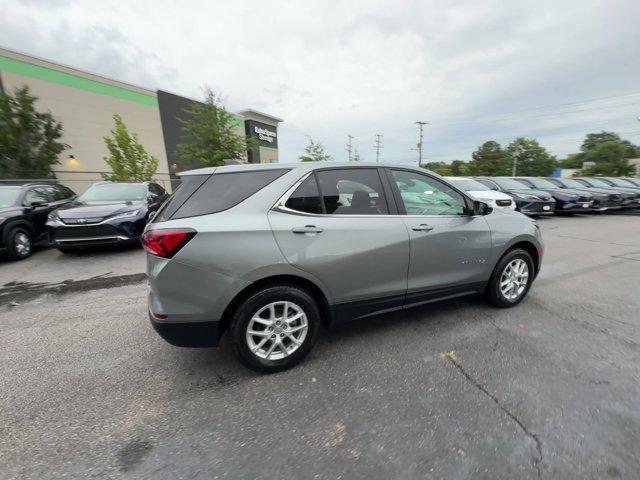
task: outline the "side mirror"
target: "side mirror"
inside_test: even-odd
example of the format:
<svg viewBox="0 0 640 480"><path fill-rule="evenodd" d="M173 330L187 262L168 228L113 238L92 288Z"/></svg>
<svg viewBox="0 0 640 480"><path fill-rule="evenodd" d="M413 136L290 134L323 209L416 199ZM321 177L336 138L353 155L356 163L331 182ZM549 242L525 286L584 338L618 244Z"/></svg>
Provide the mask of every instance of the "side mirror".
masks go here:
<svg viewBox="0 0 640 480"><path fill-rule="evenodd" d="M45 201L39 201L35 200L37 201L31 201L30 204L31 207L39 207L48 205L49 204Z"/></svg>
<svg viewBox="0 0 640 480"><path fill-rule="evenodd" d="M475 215L482 215L482 216L490 214L493 210L489 205L483 202L479 201L474 201L474 211Z"/></svg>

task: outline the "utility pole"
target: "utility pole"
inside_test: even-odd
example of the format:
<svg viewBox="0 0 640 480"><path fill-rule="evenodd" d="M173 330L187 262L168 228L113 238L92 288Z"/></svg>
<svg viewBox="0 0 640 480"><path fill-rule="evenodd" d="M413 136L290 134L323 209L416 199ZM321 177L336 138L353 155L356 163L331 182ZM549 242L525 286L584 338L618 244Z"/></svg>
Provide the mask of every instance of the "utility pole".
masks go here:
<svg viewBox="0 0 640 480"><path fill-rule="evenodd" d="M348 153L348 161L352 161L352 151L353 153L352 141L354 137L350 134L346 136L348 137L347 147L346 149Z"/></svg>
<svg viewBox="0 0 640 480"><path fill-rule="evenodd" d="M381 134L375 134L375 138L376 138L374 147L376 151L376 162L379 162L380 149L382 149L383 148L381 144L382 136Z"/></svg>
<svg viewBox="0 0 640 480"><path fill-rule="evenodd" d="M524 153L520 145L517 145L517 146L513 154L512 175L514 177L516 176L517 170L517 164L519 156L523 154Z"/></svg>
<svg viewBox="0 0 640 480"><path fill-rule="evenodd" d="M423 131L424 125L428 124L428 122L421 121L417 121L415 122L419 127L419 141L417 145L418 154L419 154L418 166L421 166L423 157Z"/></svg>

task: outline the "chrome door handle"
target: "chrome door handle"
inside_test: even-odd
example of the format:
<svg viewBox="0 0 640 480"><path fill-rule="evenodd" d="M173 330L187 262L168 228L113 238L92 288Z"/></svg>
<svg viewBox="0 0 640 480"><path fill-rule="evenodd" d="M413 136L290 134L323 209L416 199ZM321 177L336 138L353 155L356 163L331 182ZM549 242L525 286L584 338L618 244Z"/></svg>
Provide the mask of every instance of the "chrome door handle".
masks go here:
<svg viewBox="0 0 640 480"><path fill-rule="evenodd" d="M307 225L303 227L296 227L292 228L292 232L295 233L299 234L314 233L320 233L324 230L323 229L315 226L316 225Z"/></svg>
<svg viewBox="0 0 640 480"><path fill-rule="evenodd" d="M425 224L419 224L421 225L416 225L412 226L412 230L417 231L429 231L433 230L433 227L429 225Z"/></svg>

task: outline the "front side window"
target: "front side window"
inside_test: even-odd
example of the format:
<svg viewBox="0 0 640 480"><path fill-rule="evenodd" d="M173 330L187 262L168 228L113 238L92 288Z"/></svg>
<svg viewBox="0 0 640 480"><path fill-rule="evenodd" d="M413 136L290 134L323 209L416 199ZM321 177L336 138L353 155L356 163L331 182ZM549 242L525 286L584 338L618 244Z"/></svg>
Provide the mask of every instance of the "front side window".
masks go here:
<svg viewBox="0 0 640 480"><path fill-rule="evenodd" d="M319 184L326 214L338 215L387 215L389 211L379 174L377 168L352 168L350 169L336 169L317 171L316 176Z"/></svg>
<svg viewBox="0 0 640 480"><path fill-rule="evenodd" d="M464 197L452 188L436 179L415 172L400 170L391 170L392 176L399 191L407 215L464 215L466 211L466 202Z"/></svg>
<svg viewBox="0 0 640 480"><path fill-rule="evenodd" d="M26 205L30 205L35 202L48 203L50 200L44 188L39 187L37 188L30 189L27 193L25 197L25 201Z"/></svg>

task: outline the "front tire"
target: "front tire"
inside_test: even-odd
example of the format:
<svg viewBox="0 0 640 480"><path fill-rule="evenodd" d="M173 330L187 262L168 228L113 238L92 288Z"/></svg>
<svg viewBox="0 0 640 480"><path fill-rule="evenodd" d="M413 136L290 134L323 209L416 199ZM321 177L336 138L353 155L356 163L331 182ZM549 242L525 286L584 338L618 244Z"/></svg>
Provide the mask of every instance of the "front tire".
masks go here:
<svg viewBox="0 0 640 480"><path fill-rule="evenodd" d="M11 258L15 260L22 260L28 258L32 252L32 238L30 233L26 229L20 228L16 228L9 232L7 246L8 244L8 253Z"/></svg>
<svg viewBox="0 0 640 480"><path fill-rule="evenodd" d="M234 313L232 321L232 336L235 350L241 362L247 367L257 372L271 373L291 368L302 360L309 352L317 339L320 326L320 316L317 304L309 293L293 285L284 285L265 288L255 293L245 300Z"/></svg>
<svg viewBox="0 0 640 480"><path fill-rule="evenodd" d="M486 295L489 302L495 306L502 308L508 308L513 307L520 303L527 294L533 281L535 272L534 265L531 255L527 251L520 249L513 249L505 254L497 264L487 286Z"/></svg>

